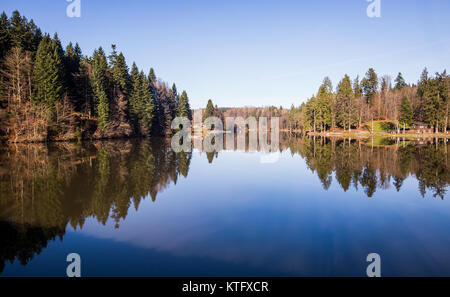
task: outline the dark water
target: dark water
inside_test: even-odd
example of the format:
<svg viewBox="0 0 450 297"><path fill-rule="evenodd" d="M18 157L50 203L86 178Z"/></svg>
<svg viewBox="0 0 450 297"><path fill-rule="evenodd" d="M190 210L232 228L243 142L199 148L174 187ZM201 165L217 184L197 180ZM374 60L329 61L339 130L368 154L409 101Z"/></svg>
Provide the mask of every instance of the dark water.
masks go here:
<svg viewBox="0 0 450 297"><path fill-rule="evenodd" d="M198 152L173 154L165 140L100 142L85 144L26 145L3 147L0 152L0 276L52 275L65 276L67 264L66 257L69 253L80 253L82 276L366 276L366 255L377 252L381 257L382 276L450 276L450 205L448 191L450 180L448 145L443 142L420 143L416 142L378 141L366 143L359 141L300 138L284 135L281 142L279 160L273 163L261 163L262 152L224 151L209 154Z"/></svg>

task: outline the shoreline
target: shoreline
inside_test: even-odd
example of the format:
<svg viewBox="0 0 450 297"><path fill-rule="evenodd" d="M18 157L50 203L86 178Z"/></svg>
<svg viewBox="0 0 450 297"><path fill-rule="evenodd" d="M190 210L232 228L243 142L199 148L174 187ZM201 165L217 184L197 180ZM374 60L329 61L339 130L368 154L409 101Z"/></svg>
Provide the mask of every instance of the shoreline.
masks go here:
<svg viewBox="0 0 450 297"><path fill-rule="evenodd" d="M409 133L404 134L381 132L372 132L374 133L357 131L353 132L347 132L306 132L307 135L312 136L330 137L351 138L363 138L365 139L373 137L392 138L418 139L423 138L433 138L450 139L450 134L439 133L435 134L436 133L415 134Z"/></svg>

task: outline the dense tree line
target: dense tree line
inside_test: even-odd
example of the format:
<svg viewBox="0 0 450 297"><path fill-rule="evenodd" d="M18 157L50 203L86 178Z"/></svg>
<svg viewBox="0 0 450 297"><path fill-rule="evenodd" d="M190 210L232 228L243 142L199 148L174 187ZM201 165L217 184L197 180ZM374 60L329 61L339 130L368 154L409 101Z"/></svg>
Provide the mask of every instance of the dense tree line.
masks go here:
<svg viewBox="0 0 450 297"><path fill-rule="evenodd" d="M289 149L293 155L298 154L304 157L307 167L317 174L325 190L329 189L334 178L345 192L352 186L357 190L362 187L367 197L372 197L378 189L388 189L392 184L397 191L401 190L404 180L411 176L417 179L419 187L418 192L424 197L428 190L433 197L445 198L450 180L450 164L447 156L448 144L443 141L417 146L409 142L400 143L395 140L387 139L384 145L372 146L370 142L358 140L337 139L321 137L297 137L283 134L280 140L280 146L282 150Z"/></svg>
<svg viewBox="0 0 450 297"><path fill-rule="evenodd" d="M6 261L12 262L18 260L24 266L47 245L48 241L58 237L62 239L68 225L80 230L88 218L94 218L101 223L112 222L117 229L121 222L126 218L131 207L137 210L144 199L156 200L158 194L171 185L177 183L178 179L188 176L192 153L174 153L164 138L157 138L151 141L126 140L86 142L79 145L70 143L42 144L18 144L14 146L5 146L0 148L0 165L8 170L0 171L0 231L3 235L0 239L0 275Z"/></svg>
<svg viewBox="0 0 450 297"><path fill-rule="evenodd" d="M179 94L175 85L171 88L164 82L157 78L152 68L147 75L133 63L130 72L123 53L117 51L116 45L112 45L111 53L107 56L103 48L96 49L92 56L84 56L79 45L70 43L64 49L56 33L52 38L47 34L43 34L33 21L21 16L17 10L9 19L4 12L0 17L0 117L2 121L0 127L0 136L14 142L101 138L132 137L156 135L171 135L171 120L178 115L192 118L188 95L185 90Z"/></svg>
<svg viewBox="0 0 450 297"><path fill-rule="evenodd" d="M400 72L396 77L393 86L389 76L378 77L375 71L372 67L361 81L358 76L352 82L349 76L345 75L334 90L329 77L325 78L317 93L309 99L298 108L292 107L286 116L286 123L284 127L293 127L305 131L322 132L337 129L343 129L348 130L360 128L366 123L373 120L383 120L390 121L395 125L394 130L409 129L416 122L422 122L434 128L436 132L442 132L446 133L449 126L450 84L450 77L446 72L438 73L433 77L429 76L426 67L416 85L408 85Z"/></svg>

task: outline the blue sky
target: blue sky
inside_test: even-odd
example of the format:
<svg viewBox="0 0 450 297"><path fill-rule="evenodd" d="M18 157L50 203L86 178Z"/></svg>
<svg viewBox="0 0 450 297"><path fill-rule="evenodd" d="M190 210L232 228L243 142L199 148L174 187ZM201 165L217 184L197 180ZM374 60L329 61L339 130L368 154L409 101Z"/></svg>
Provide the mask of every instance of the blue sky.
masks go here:
<svg viewBox="0 0 450 297"><path fill-rule="evenodd" d="M374 67L379 75L389 74L394 78L400 70L409 83L416 82L425 65L431 73L449 68L450 58L450 0L381 0L381 18L368 18L365 10L370 3L365 0L311 0L307 1L231 0L169 0L159 1L81 0L82 13L81 18L67 18L65 9L69 3L65 0L2 0L1 10L5 10L9 15L16 9L29 18L33 18L43 31L51 33L57 32L65 46L70 41L78 41L85 54L91 55L95 48L102 45L108 52L113 42L125 55L130 66L134 60L146 73L152 66L159 77L188 92L193 107L204 107L209 97L220 106L298 105L316 92L324 77L329 76L335 86L345 74L363 76L369 67Z"/></svg>

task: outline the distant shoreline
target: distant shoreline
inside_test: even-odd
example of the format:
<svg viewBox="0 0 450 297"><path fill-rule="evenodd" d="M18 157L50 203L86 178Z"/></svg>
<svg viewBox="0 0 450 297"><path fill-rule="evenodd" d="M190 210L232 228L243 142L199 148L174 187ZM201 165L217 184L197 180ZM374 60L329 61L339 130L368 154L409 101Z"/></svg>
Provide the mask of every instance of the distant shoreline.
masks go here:
<svg viewBox="0 0 450 297"><path fill-rule="evenodd" d="M374 133L366 132L357 131L353 132L306 132L307 135L312 136L338 137L347 138L368 138L372 137L395 138L415 139L420 138L437 138L450 139L450 134L439 133L435 134L436 133L431 133L417 134L407 133L403 134L383 132L372 132Z"/></svg>

